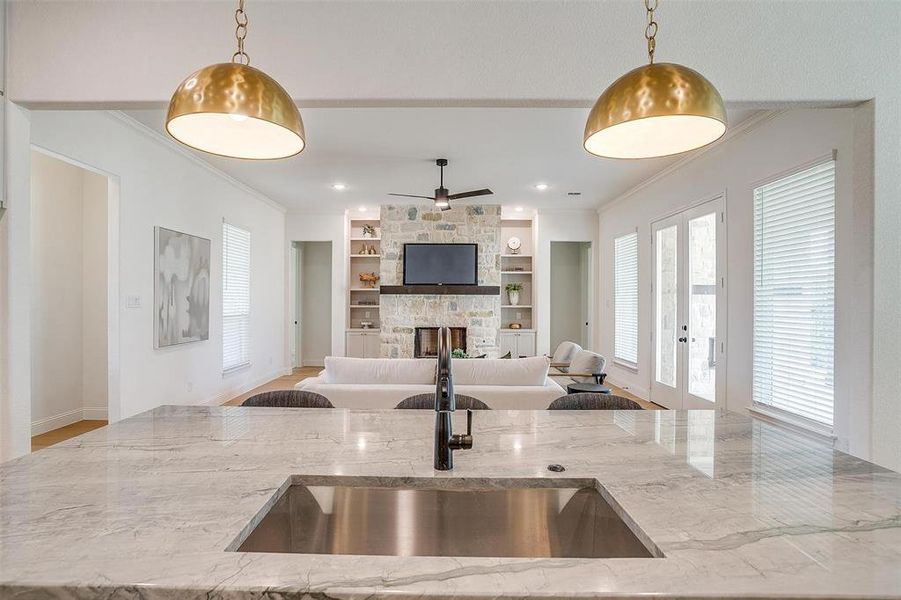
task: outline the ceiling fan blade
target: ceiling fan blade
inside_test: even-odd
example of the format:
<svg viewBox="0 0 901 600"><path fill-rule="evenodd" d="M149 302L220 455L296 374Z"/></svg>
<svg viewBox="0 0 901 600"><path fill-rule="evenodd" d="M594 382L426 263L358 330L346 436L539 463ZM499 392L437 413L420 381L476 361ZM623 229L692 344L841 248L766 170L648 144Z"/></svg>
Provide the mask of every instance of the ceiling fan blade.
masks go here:
<svg viewBox="0 0 901 600"><path fill-rule="evenodd" d="M404 194L394 193L388 193L388 195L395 196L403 197L418 198L425 199L434 200L434 197L417 195Z"/></svg>
<svg viewBox="0 0 901 600"><path fill-rule="evenodd" d="M479 189L481 190L476 190L449 195L448 198L452 200L457 199L487 195L494 194L490 189Z"/></svg>

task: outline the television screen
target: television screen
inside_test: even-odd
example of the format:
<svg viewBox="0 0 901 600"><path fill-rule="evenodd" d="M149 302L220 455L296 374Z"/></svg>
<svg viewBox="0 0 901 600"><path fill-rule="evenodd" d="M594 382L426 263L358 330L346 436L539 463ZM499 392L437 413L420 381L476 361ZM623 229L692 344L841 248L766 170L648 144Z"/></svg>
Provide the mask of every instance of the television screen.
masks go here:
<svg viewBox="0 0 901 600"><path fill-rule="evenodd" d="M477 285L477 244L453 244L409 243L404 245L404 285Z"/></svg>

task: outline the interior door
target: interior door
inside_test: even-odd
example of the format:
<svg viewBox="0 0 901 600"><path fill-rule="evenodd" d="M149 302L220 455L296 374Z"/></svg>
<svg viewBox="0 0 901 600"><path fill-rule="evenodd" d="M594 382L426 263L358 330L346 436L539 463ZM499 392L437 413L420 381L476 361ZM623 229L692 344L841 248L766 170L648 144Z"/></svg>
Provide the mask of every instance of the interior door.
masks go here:
<svg viewBox="0 0 901 600"><path fill-rule="evenodd" d="M722 196L672 216L654 223L652 228L654 253L653 312L653 364L651 393L653 401L670 408L693 409L714 409L725 388L716 374L724 356L725 326L725 279L723 274L725 251L725 219Z"/></svg>

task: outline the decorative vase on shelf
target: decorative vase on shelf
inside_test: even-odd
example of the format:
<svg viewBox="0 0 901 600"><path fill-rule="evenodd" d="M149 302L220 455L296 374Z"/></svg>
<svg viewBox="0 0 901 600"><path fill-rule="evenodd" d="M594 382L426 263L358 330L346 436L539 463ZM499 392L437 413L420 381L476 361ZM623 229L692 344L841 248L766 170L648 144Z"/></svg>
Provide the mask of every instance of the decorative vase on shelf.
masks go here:
<svg viewBox="0 0 901 600"><path fill-rule="evenodd" d="M515 306L519 304L520 296L520 292L517 290L508 290L508 298L510 306Z"/></svg>

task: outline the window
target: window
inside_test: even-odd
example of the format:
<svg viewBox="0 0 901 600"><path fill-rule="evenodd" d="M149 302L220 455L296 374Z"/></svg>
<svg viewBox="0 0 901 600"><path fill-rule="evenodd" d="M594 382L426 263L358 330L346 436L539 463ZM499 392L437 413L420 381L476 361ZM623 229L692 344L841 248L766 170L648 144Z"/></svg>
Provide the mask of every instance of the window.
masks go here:
<svg viewBox="0 0 901 600"><path fill-rule="evenodd" d="M637 366L638 338L638 233L632 233L614 239L614 359L630 366Z"/></svg>
<svg viewBox="0 0 901 600"><path fill-rule="evenodd" d="M831 429L833 423L835 222L834 161L830 160L754 189L754 252L753 402L786 413L815 425Z"/></svg>
<svg viewBox="0 0 901 600"><path fill-rule="evenodd" d="M223 372L231 371L250 364L249 349L250 323L250 261L251 239L250 232L227 223L223 223L223 364Z"/></svg>

